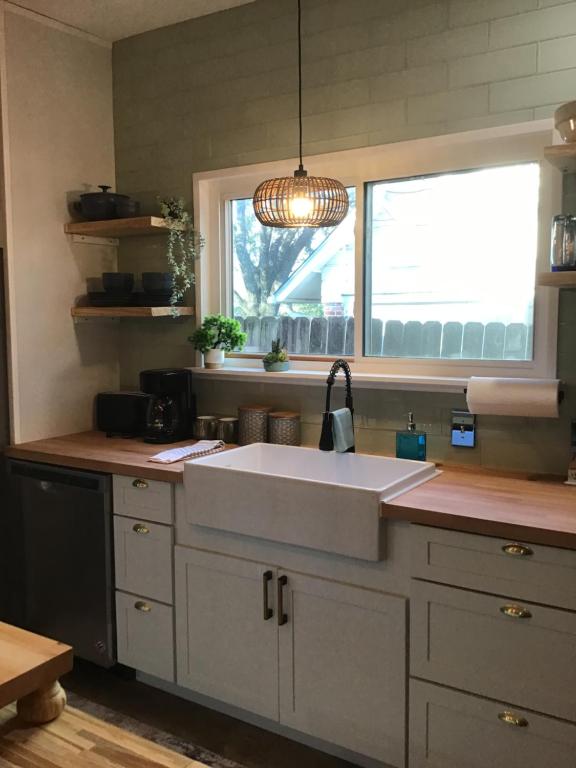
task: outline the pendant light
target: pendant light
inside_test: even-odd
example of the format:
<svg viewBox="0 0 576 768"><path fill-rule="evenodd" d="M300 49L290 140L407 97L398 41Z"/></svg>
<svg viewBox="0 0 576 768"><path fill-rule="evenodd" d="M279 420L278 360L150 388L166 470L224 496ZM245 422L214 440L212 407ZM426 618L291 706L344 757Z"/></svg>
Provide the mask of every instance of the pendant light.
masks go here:
<svg viewBox="0 0 576 768"><path fill-rule="evenodd" d="M309 176L303 165L302 158L302 69L301 0L297 0L298 12L298 92L299 114L299 166L292 177L275 178L266 180L259 185L253 196L253 205L256 218L265 226L280 228L309 227L330 227L339 224L347 215L349 204L348 193L342 183L332 178Z"/></svg>

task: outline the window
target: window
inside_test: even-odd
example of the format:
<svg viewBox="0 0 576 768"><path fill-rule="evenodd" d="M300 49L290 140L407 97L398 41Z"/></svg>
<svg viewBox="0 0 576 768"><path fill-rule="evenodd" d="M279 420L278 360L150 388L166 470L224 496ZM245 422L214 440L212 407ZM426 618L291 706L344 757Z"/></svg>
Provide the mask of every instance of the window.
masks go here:
<svg viewBox="0 0 576 768"><path fill-rule="evenodd" d="M367 187L366 208L366 316L365 355L388 357L505 360L532 360L535 271L537 252L537 223L539 188L539 166L536 162L508 166L370 183Z"/></svg>
<svg viewBox="0 0 576 768"><path fill-rule="evenodd" d="M293 173L293 160L195 174L194 181L196 224L207 240L197 277L197 311L200 316L220 311L240 318L248 337L248 347L227 362L232 366L261 368L260 357L278 337L293 357L292 370L326 371L316 357L348 356L354 371L384 379L392 386L454 387L458 392L470 375L552 377L556 373L557 291L537 286L536 273L549 269L550 221L561 208L561 174L544 159L544 147L552 142L552 121L541 121L338 152L306 158L311 173L339 178L347 187L352 201L349 215L338 228L288 230L261 228L252 212L251 195L262 179Z"/></svg>
<svg viewBox="0 0 576 768"><path fill-rule="evenodd" d="M348 215L339 226L331 228L274 229L262 226L255 217L251 198L234 199L229 202L232 266L231 274L232 312L243 324L248 337L246 352L266 352L277 337L290 352L306 355L351 355L354 351L354 244L355 188L349 188L350 207Z"/></svg>

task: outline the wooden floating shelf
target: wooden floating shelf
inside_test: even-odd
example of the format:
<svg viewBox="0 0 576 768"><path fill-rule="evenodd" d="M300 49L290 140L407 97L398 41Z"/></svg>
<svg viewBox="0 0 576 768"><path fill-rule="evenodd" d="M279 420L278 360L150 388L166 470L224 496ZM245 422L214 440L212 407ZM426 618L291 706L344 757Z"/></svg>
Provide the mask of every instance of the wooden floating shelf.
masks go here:
<svg viewBox="0 0 576 768"><path fill-rule="evenodd" d="M83 306L76 306L71 308L71 315L75 318L146 318L169 317L173 316L173 307L169 306L165 307L144 307L140 306L132 307L128 306L122 307L105 307ZM194 315L194 307L175 307L177 317L185 317Z"/></svg>
<svg viewBox="0 0 576 768"><path fill-rule="evenodd" d="M541 273L538 275L537 284L543 286L562 288L576 288L576 270L572 271L552 272Z"/></svg>
<svg viewBox="0 0 576 768"><path fill-rule="evenodd" d="M145 217L128 218L99 221L73 222L64 225L65 234L115 238L134 236L160 235L167 232L168 228L163 218L154 216L143 216Z"/></svg>
<svg viewBox="0 0 576 768"><path fill-rule="evenodd" d="M576 142L549 146L544 148L544 156L549 162L561 170L572 173L576 171Z"/></svg>

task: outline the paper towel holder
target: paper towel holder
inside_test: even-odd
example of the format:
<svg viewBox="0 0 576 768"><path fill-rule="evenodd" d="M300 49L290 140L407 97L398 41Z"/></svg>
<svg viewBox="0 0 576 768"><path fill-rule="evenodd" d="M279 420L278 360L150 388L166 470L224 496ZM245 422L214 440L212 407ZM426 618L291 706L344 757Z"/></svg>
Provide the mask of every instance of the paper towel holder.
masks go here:
<svg viewBox="0 0 576 768"><path fill-rule="evenodd" d="M559 386L557 399L558 405L561 405L565 398L565 392ZM465 387L464 386L463 393L466 397L468 390L468 389L469 388Z"/></svg>

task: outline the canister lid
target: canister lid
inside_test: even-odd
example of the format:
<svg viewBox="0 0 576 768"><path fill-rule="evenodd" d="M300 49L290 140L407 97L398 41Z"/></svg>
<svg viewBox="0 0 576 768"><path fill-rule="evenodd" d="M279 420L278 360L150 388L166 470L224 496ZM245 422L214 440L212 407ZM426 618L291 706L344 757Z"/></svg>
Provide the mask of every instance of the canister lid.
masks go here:
<svg viewBox="0 0 576 768"><path fill-rule="evenodd" d="M273 411L269 413L269 418L274 419L278 419L299 420L300 418L300 413L296 412L286 411Z"/></svg>
<svg viewBox="0 0 576 768"><path fill-rule="evenodd" d="M237 409L240 411L248 411L263 412L268 413L272 410L272 406L250 405L245 406L241 406Z"/></svg>

